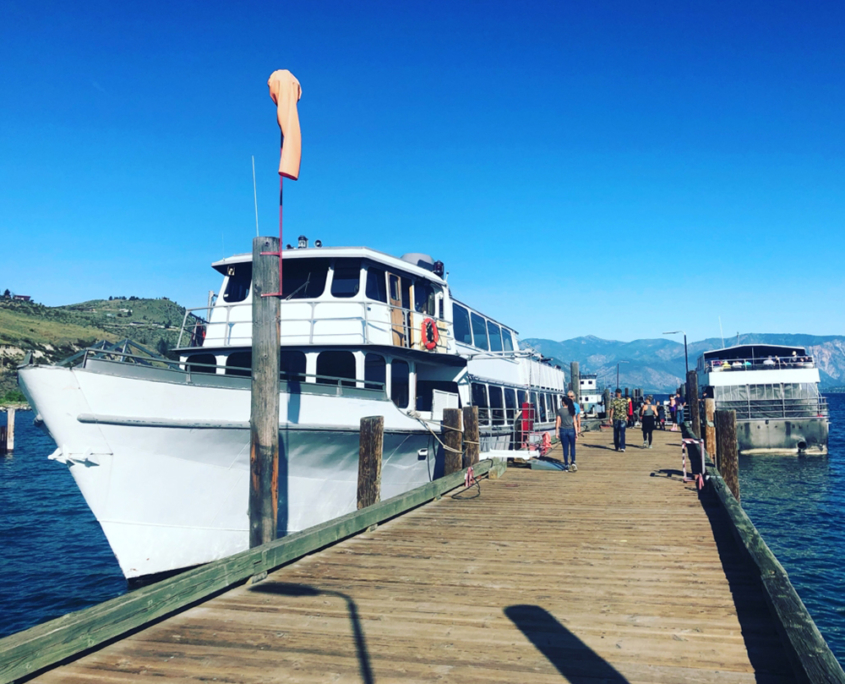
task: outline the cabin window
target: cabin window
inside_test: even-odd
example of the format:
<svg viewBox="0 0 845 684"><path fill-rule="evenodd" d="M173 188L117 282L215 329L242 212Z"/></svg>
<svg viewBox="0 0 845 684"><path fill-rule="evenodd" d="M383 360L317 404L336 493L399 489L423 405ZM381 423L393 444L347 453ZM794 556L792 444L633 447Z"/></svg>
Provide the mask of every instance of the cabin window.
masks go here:
<svg viewBox="0 0 845 684"><path fill-rule="evenodd" d="M306 357L304 352L296 350L282 350L280 353L280 378L285 381L305 381L306 367Z"/></svg>
<svg viewBox="0 0 845 684"><path fill-rule="evenodd" d="M323 294L327 277L329 260L321 258L312 258L308 259L284 259L282 274L282 293L284 299L311 299L319 297Z"/></svg>
<svg viewBox="0 0 845 684"><path fill-rule="evenodd" d="M487 323L489 336L490 350L496 352L500 352L503 350L502 345L502 329L498 324L488 321Z"/></svg>
<svg viewBox="0 0 845 684"><path fill-rule="evenodd" d="M360 289L361 269L361 264L360 260L354 259L336 259L334 263L331 289L331 293L334 297L341 298L351 298L358 294Z"/></svg>
<svg viewBox="0 0 845 684"><path fill-rule="evenodd" d="M455 340L468 345L472 345L472 337L469 314L468 310L462 306L453 303L453 323Z"/></svg>
<svg viewBox="0 0 845 684"><path fill-rule="evenodd" d="M367 270L366 293L366 298L385 303L387 302L386 275L385 270L374 266L369 266Z"/></svg>
<svg viewBox="0 0 845 684"><path fill-rule="evenodd" d="M514 351L513 340L511 331L503 327L502 330L503 350L507 352Z"/></svg>
<svg viewBox="0 0 845 684"><path fill-rule="evenodd" d="M433 408L433 391L438 390L455 394L459 394L457 383L448 381L442 381L420 380L418 378L417 383L416 409L419 411L431 411Z"/></svg>
<svg viewBox="0 0 845 684"><path fill-rule="evenodd" d="M229 304L244 301L248 296L251 284L252 270L252 263L242 263L227 267L228 278L223 296L223 301Z"/></svg>
<svg viewBox="0 0 845 684"><path fill-rule="evenodd" d="M226 368L225 373L226 375L247 377L251 375L252 359L252 351L246 351L244 352L236 352L229 355L226 361Z"/></svg>
<svg viewBox="0 0 845 684"><path fill-rule="evenodd" d="M398 408L407 408L409 401L409 376L410 378L409 366L407 362L398 360L393 360L391 364L391 398Z"/></svg>
<svg viewBox="0 0 845 684"><path fill-rule="evenodd" d="M491 411L492 425L504 425L505 423L503 395L503 388L495 386L489 386L489 400Z"/></svg>
<svg viewBox="0 0 845 684"><path fill-rule="evenodd" d="M365 357L365 388L380 390L384 388L386 381L386 364L385 359L382 355L369 353Z"/></svg>
<svg viewBox="0 0 845 684"><path fill-rule="evenodd" d="M554 413L554 402L553 395L547 394L545 397L547 409L547 415L549 416L549 420L551 420Z"/></svg>
<svg viewBox="0 0 845 684"><path fill-rule="evenodd" d="M487 394L487 390L486 385L479 383L472 383L471 386L472 404L478 407L479 419L479 424L484 425L489 424L489 414Z"/></svg>
<svg viewBox="0 0 845 684"><path fill-rule="evenodd" d="M187 360L188 364L187 369L189 373L207 373L212 374L216 373L216 357L211 354L197 354L190 356Z"/></svg>
<svg viewBox="0 0 845 684"><path fill-rule="evenodd" d="M512 425L516 414L516 393L514 389L510 388L506 388L504 391L505 411L506 419L507 424Z"/></svg>
<svg viewBox="0 0 845 684"><path fill-rule="evenodd" d="M423 279L417 279L414 283L414 307L415 311L431 316L435 315L435 294L432 285L427 281Z"/></svg>
<svg viewBox="0 0 845 684"><path fill-rule="evenodd" d="M474 340L474 346L485 351L489 349L487 335L486 319L475 313L471 313L471 319L472 329Z"/></svg>
<svg viewBox="0 0 845 684"><path fill-rule="evenodd" d="M340 384L347 387L354 387L356 374L354 353L347 351L324 351L319 354L317 360L317 368L318 382L326 384Z"/></svg>
<svg viewBox="0 0 845 684"><path fill-rule="evenodd" d="M537 393L532 393L532 398L535 409L537 413L537 421L543 423L541 422L546 422L546 416L545 403L542 399L542 395L538 395Z"/></svg>
<svg viewBox="0 0 845 684"><path fill-rule="evenodd" d="M524 404L530 401L528 394L525 390L518 390L518 400L520 408Z"/></svg>
<svg viewBox="0 0 845 684"><path fill-rule="evenodd" d="M401 277L402 297L402 308L410 310L411 306L411 281L405 277Z"/></svg>

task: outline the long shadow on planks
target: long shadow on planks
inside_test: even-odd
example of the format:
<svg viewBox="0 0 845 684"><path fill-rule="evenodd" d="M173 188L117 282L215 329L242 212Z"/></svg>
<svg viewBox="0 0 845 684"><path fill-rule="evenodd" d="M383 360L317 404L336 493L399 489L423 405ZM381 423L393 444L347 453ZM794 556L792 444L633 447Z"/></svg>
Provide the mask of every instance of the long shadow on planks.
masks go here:
<svg viewBox="0 0 845 684"><path fill-rule="evenodd" d="M504 613L523 633L529 640L571 684L594 684L599 681L609 684L627 684L628 680L609 663L597 654L546 610L537 605L515 605L504 608Z"/></svg>
<svg viewBox="0 0 845 684"><path fill-rule="evenodd" d="M361 677L365 684L374 684L374 679L365 637L358 614L357 607L353 599L342 592L322 590L308 585L269 581L252 587L250 591L292 597L313 597L321 595L339 598L345 601L349 615L358 658Z"/></svg>
<svg viewBox="0 0 845 684"><path fill-rule="evenodd" d="M716 501L705 493L700 501L710 523L722 566L729 585L749 659L758 681L769 681L773 679L780 681L792 679L793 671L764 596L762 585L759 578L752 570L752 563L738 543L732 533L732 524L727 514Z"/></svg>

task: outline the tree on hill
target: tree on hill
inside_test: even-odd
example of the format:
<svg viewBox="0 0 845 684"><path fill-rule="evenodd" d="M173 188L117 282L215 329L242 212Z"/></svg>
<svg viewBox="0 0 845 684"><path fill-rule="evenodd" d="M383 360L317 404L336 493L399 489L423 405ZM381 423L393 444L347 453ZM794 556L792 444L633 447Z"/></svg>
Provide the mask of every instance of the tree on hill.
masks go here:
<svg viewBox="0 0 845 684"><path fill-rule="evenodd" d="M11 293L9 289L5 289L3 296L4 299L10 299L11 297Z"/></svg>

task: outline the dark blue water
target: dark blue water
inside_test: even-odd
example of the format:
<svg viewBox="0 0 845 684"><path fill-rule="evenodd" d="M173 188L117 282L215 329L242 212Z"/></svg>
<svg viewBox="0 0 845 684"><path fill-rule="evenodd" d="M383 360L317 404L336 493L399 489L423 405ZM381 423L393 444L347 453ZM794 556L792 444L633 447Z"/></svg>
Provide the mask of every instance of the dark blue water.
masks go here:
<svg viewBox="0 0 845 684"><path fill-rule="evenodd" d="M33 412L20 410L16 415L15 452L12 456L0 456L0 637L76 610L90 606L126 592L127 585L102 531L74 482L67 466L46 459L56 447L52 440L33 425ZM6 425L6 413L0 413L0 425Z"/></svg>
<svg viewBox="0 0 845 684"><path fill-rule="evenodd" d="M0 638L68 612L82 609L126 592L126 584L101 529L82 498L66 466L45 458L56 448L51 439L33 426L33 413L19 411L16 423L16 453L10 457L0 457ZM845 663L845 565L840 561L845 550L845 477L845 395L828 396L832 420L829 458L753 457L740 459L742 504L787 572L836 656ZM5 414L0 414L0 425L5 424Z"/></svg>
<svg viewBox="0 0 845 684"><path fill-rule="evenodd" d="M845 428L845 394L828 395L831 423L828 458L808 457L804 458L765 456L740 457L740 490L743 507L771 549L788 572L790 579L840 662L845 662L845 565L842 561L845 554Z"/></svg>

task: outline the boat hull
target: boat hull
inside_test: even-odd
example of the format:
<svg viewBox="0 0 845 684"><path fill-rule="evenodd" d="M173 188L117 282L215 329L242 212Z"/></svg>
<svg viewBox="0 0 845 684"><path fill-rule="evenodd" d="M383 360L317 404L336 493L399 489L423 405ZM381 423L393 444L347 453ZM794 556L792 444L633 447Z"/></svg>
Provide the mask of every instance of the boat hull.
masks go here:
<svg viewBox="0 0 845 684"><path fill-rule="evenodd" d="M825 417L815 418L783 419L774 418L743 420L737 421L737 439L739 453L743 455L768 454L822 456L828 454L828 421Z"/></svg>
<svg viewBox="0 0 845 684"><path fill-rule="evenodd" d="M147 371L131 368L126 378L116 364L88 368L28 367L20 370L20 384L59 447L51 458L66 464L103 530L126 578L135 578L188 567L231 555L248 548L249 436L249 379L219 387L164 380L150 371L148 380L138 376ZM295 532L356 510L359 418L370 415L385 415L382 479L382 498L388 498L429 482L437 468L436 440L423 426L398 411L381 393L331 388L288 389L280 394L281 416L296 414L296 421L280 420L279 535ZM329 425L328 417L343 422Z"/></svg>

